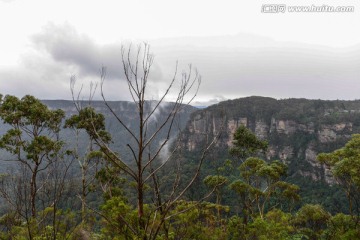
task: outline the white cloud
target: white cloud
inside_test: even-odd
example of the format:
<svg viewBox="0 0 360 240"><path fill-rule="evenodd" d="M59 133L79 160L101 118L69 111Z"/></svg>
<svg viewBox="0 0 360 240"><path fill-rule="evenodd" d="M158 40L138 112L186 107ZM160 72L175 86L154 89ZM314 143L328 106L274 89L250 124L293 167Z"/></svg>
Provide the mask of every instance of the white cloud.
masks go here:
<svg viewBox="0 0 360 240"><path fill-rule="evenodd" d="M149 99L157 100L165 90L174 73L176 62L179 61L178 77L182 69L186 69L188 63L192 63L199 71L202 77L202 83L198 97L194 105L207 105L226 99L254 95L259 95L279 98L296 97L332 99L351 99L358 98L360 87L358 83L360 76L359 68L360 64L360 45L346 48L335 48L316 45L276 41L270 38L249 34L242 34L230 36L179 38L156 40L150 41L155 57L149 84L148 95ZM102 65L107 66L108 73L104 88L108 100L131 100L124 78L121 60L121 43L117 42L104 44L97 43L94 39L87 35L79 33L71 24L48 24L42 31L32 36L30 50L20 58L19 65L0 68L0 78L3 94L11 93L20 96L27 94L31 94L43 99L49 99L70 98L69 77L73 74L77 75L80 82L87 86L92 82L99 81L99 70ZM170 95L168 100L177 93L175 89Z"/></svg>
<svg viewBox="0 0 360 240"><path fill-rule="evenodd" d="M154 48L159 54L158 59L161 64L174 61L179 58L184 62L192 62L200 71L203 81L200 92L200 98L206 96L210 99L217 95L221 95L227 98L234 98L252 95L259 95L279 98L296 97L334 99L351 99L358 98L360 87L358 82L360 78L360 45L346 48L340 48L324 47L316 45L275 41L271 39L251 35L245 36L239 36L214 37L193 39L193 45L191 38L168 39L167 43L163 39L160 45L154 40ZM241 41L242 37L246 40Z"/></svg>

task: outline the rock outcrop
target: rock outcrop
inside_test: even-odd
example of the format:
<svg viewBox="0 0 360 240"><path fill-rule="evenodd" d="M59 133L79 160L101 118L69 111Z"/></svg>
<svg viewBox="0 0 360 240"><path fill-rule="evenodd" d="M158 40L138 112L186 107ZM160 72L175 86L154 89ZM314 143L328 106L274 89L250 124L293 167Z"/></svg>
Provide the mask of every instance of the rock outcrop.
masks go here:
<svg viewBox="0 0 360 240"><path fill-rule="evenodd" d="M328 101L297 99L280 100L258 97L251 97L224 102L196 112L192 115L187 127L187 150L192 151L202 144L203 140L216 132L223 131L218 147L224 148L217 150L226 155L227 149L232 146L233 134L240 125L246 126L254 132L258 138L268 140L269 146L265 156L268 161L277 159L289 165L291 175L309 178L315 181L323 180L332 185L334 181L329 171L315 159L318 153L332 151L343 146L350 138L352 133L360 133L360 101Z"/></svg>

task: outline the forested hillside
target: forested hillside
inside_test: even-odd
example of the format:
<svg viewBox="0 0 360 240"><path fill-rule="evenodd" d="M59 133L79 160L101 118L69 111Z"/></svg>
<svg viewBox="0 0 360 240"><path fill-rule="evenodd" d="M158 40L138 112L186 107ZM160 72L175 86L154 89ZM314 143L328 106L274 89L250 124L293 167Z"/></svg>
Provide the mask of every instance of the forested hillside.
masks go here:
<svg viewBox="0 0 360 240"><path fill-rule="evenodd" d="M233 100L225 101L193 113L186 129L184 144L190 152L196 152L198 147L202 145L206 136L221 133L221 138L209 162L209 172L223 165L224 160L232 158L227 150L232 146L233 135L238 127L242 125L247 127L259 138L267 141L269 145L263 156L267 161L279 160L288 166L287 180L300 186L303 200L307 203L321 203L330 211L345 211L347 202L343 200L345 196L338 191L336 182L327 166L319 163L316 158L320 152L330 152L342 147L350 139L352 134L360 133L360 101L333 101L298 99L287 99L277 100L272 98L258 97L249 97ZM335 196L329 198L329 194Z"/></svg>
<svg viewBox="0 0 360 240"><path fill-rule="evenodd" d="M360 101L331 101L296 99L279 100L261 97L251 97L223 102L200 110L177 103L146 101L140 108L146 124L139 130L139 106L129 102L98 102L40 101L29 95L21 99L11 96L6 96L1 100L0 113L2 120L0 146L2 150L1 161L0 195L2 204L0 221L1 239L134 239L138 238L147 239L360 239L359 206L360 189L359 178L360 134ZM138 187L141 183L143 208L139 214L139 192ZM137 137L145 129L144 139L140 143ZM140 165L139 157L144 157L144 165ZM136 155L139 148L142 155Z"/></svg>

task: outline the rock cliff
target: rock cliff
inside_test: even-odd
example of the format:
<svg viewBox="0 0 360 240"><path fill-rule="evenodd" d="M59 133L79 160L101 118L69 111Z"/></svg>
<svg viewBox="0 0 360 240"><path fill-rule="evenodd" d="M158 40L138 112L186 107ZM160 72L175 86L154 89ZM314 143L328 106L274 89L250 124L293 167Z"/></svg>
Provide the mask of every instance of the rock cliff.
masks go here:
<svg viewBox="0 0 360 240"><path fill-rule="evenodd" d="M205 141L221 131L220 142L216 145L217 159L221 160L229 157L227 153L228 149L232 144L233 134L240 125L244 125L253 131L256 136L269 142L269 148L265 155L268 160L280 160L289 165L290 177L304 177L316 181L323 180L330 184L334 181L328 169L317 162L316 157L318 153L332 151L343 146L353 133L360 133L360 101L331 101L296 99L289 99L279 100L261 97L250 97L223 102L198 111L192 114L185 131L185 145L188 151L196 152L198 147L203 146Z"/></svg>

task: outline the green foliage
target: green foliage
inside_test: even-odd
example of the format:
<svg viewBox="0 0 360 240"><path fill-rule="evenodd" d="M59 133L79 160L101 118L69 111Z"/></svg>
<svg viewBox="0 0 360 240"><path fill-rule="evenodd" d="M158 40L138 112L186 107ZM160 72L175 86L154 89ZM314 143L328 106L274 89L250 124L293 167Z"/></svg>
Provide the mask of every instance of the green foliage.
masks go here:
<svg viewBox="0 0 360 240"><path fill-rule="evenodd" d="M257 217L253 222L248 225L247 230L248 231L246 239L254 239L273 240L290 239L290 235L291 237L295 231L295 228L291 224L291 218L292 218L291 214L285 213L278 209L273 209L275 210L270 211L266 214L264 218Z"/></svg>
<svg viewBox="0 0 360 240"><path fill-rule="evenodd" d="M101 231L104 237L103 239L125 239L136 236L132 229L132 228L136 229L136 220L135 222L136 213L133 208L129 205L120 197L112 197L104 203L101 207L102 213L104 217L102 221L103 226ZM132 224L128 226L128 222Z"/></svg>
<svg viewBox="0 0 360 240"><path fill-rule="evenodd" d="M328 222L328 226L323 235L324 235L326 239L332 239L334 240L339 239L350 240L355 239L359 239L360 237L360 226L352 216L343 214L344 213L339 213L334 216L332 216Z"/></svg>
<svg viewBox="0 0 360 240"><path fill-rule="evenodd" d="M291 200L293 202L299 200L299 196L298 194L299 188L292 184L279 180L286 175L286 165L277 161L275 161L268 163L261 159L252 157L247 159L246 161L241 164L239 168L241 179L232 182L229 187L239 195L241 204L243 207L244 221L245 225L250 214L254 219L255 214L259 213L261 218L263 218L266 208L270 208L269 203L273 202L282 198L287 201Z"/></svg>
<svg viewBox="0 0 360 240"><path fill-rule="evenodd" d="M228 207L206 202L201 202L203 203L184 201L179 201L178 203L170 215L175 214L171 221L170 226L169 224L170 235L175 236L171 239L204 239L202 240L211 239L225 239L226 235L226 223L225 219L221 219L215 214L220 211L225 213L229 211Z"/></svg>
<svg viewBox="0 0 360 240"><path fill-rule="evenodd" d="M204 183L210 187L212 188L216 188L226 183L227 182L227 178L223 176L219 175L215 175L217 176L208 176L204 179Z"/></svg>
<svg viewBox="0 0 360 240"><path fill-rule="evenodd" d="M10 124L10 125L21 124L25 126L32 126L40 131L44 128L47 128L57 132L60 130L60 125L59 125L64 117L64 112L61 110L49 110L46 105L42 103L34 97L29 95L24 96L21 100L14 96L7 95L2 101L0 115L4 122Z"/></svg>
<svg viewBox="0 0 360 240"><path fill-rule="evenodd" d="M264 151L268 148L268 143L265 141L259 140L249 129L244 126L240 126L236 131L234 134L233 146L229 151L232 156L235 156L240 159L243 159L253 155L260 151Z"/></svg>
<svg viewBox="0 0 360 240"><path fill-rule="evenodd" d="M319 239L327 225L327 223L331 216L328 212L324 210L322 206L318 205L315 205L307 204L302 207L299 210L295 216L295 217L293 221L295 226L297 226L300 232L309 237L309 239Z"/></svg>
<svg viewBox="0 0 360 240"><path fill-rule="evenodd" d="M70 118L65 121L65 128L84 129L93 141L95 139L99 139L103 142L106 143L110 142L111 138L110 134L106 131L105 130L105 120L104 115L100 113L96 113L94 108L92 107L85 107L87 108L80 109L78 114L76 115L71 116Z"/></svg>
<svg viewBox="0 0 360 240"><path fill-rule="evenodd" d="M330 167L332 173L338 183L342 186L346 193L349 203L349 210L350 214L359 214L360 212L359 200L360 194L360 134L354 134L349 142L342 148L335 151L331 153L323 153L318 155L318 161L325 164Z"/></svg>
<svg viewBox="0 0 360 240"><path fill-rule="evenodd" d="M125 178L121 177L121 173L118 168L113 167L109 166L105 166L97 172L95 176L98 182L102 187L103 191L103 197L105 200L109 200L113 197L120 197L125 203L128 200L124 197L125 195L124 191L126 180Z"/></svg>
<svg viewBox="0 0 360 240"><path fill-rule="evenodd" d="M58 240L72 239L73 233L76 226L76 222L75 213L69 210L56 210L55 217L57 220L55 225L53 225L53 219L54 209L50 207L38 212L38 216L35 218L31 218L28 223L25 223L20 220L19 216L13 213L7 214L0 218L0 226L6 226L2 230L0 234L0 239L32 239L37 240L60 239ZM37 220L41 219L41 221Z"/></svg>
<svg viewBox="0 0 360 240"><path fill-rule="evenodd" d="M13 126L0 138L0 147L5 149L15 155L19 155L23 151L27 154L26 157L38 165L40 160L45 157L49 159L54 157L61 148L63 143L52 137L51 138L51 133L59 133L61 122L64 117L64 112L61 110L49 110L46 105L45 105L35 98L28 95L20 99L14 96L7 95L3 100L0 109L0 116L5 123ZM49 135L46 131L50 132Z"/></svg>
<svg viewBox="0 0 360 240"><path fill-rule="evenodd" d="M240 217L235 215L230 217L227 223L227 235L228 239L232 240L245 239L246 239L247 225L243 223L243 219Z"/></svg>

